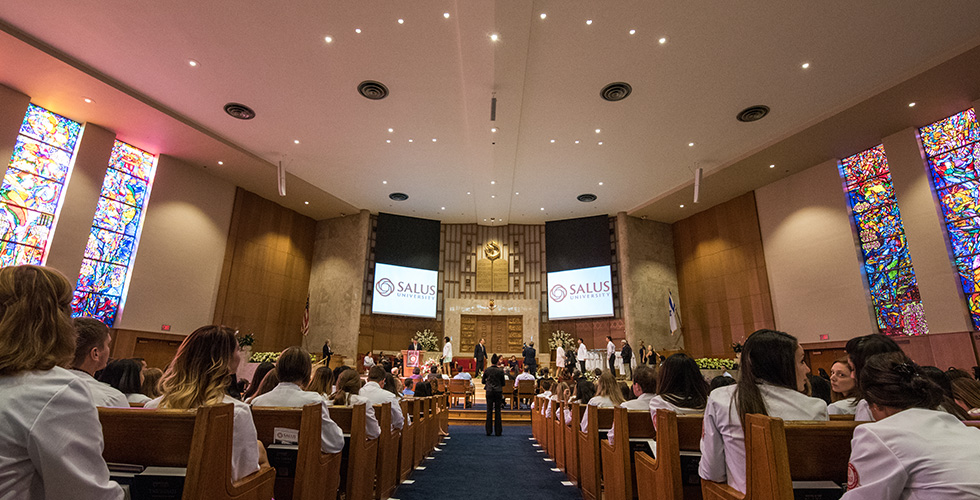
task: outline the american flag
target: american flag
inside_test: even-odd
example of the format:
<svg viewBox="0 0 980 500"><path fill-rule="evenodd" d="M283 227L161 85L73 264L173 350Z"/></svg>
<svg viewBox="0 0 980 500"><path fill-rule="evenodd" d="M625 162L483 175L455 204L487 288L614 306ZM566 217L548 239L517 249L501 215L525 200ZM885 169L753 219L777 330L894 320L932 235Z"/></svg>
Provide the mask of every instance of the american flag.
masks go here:
<svg viewBox="0 0 980 500"><path fill-rule="evenodd" d="M309 293L308 295L304 312L303 317L301 331L304 336L308 335L309 331Z"/></svg>

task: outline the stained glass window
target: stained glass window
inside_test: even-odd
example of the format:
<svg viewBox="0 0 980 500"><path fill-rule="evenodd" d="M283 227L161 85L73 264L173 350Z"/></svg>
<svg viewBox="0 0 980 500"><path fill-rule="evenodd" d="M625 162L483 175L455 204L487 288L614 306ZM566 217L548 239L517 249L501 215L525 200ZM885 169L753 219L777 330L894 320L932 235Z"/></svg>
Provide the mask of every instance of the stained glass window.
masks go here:
<svg viewBox="0 0 980 500"><path fill-rule="evenodd" d="M64 193L64 186L69 176L75 150L82 128L80 124L35 105L30 104L19 132L12 156L0 187L0 267L28 264L41 265L45 262L50 237L56 221Z"/></svg>
<svg viewBox="0 0 980 500"><path fill-rule="evenodd" d="M977 172L980 155L980 129L974 109L969 109L919 129L920 136L931 176L945 221L951 249L971 314L974 328L980 329L980 177Z"/></svg>
<svg viewBox="0 0 980 500"><path fill-rule="evenodd" d="M864 261L864 271L868 279L871 297L879 330L885 335L915 335L928 333L918 288L883 146L880 145L840 161L840 172L859 237Z"/></svg>
<svg viewBox="0 0 980 500"><path fill-rule="evenodd" d="M72 306L74 316L85 316L99 319L111 327L124 300L131 267L136 252L145 206L148 201L157 159L153 155L120 141L116 141L110 159L109 167L105 176L88 242L85 249L82 267L75 290Z"/></svg>

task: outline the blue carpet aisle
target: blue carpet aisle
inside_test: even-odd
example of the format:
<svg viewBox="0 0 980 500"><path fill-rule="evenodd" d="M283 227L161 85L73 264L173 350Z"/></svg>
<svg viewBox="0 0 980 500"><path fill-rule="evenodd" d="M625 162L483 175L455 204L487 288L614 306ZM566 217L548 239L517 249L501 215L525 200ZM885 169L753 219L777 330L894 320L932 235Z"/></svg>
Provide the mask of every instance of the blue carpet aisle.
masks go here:
<svg viewBox="0 0 980 500"><path fill-rule="evenodd" d="M443 451L433 451L421 465L425 470L415 470L407 483L401 484L392 496L392 500L470 499L493 499L582 500L580 490L569 482L565 474L557 469L553 461L545 461L548 457L531 437L530 426L505 426L501 437L487 437L482 426L450 426L450 438L437 447Z"/></svg>

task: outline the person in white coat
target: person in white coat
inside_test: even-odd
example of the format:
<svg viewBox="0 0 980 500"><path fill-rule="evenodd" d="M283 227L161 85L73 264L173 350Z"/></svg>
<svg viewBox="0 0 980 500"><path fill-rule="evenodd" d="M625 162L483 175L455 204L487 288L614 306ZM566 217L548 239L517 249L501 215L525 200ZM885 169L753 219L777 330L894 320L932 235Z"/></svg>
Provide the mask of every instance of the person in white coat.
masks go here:
<svg viewBox="0 0 980 500"><path fill-rule="evenodd" d="M257 438L257 434L248 405L226 394L231 379L230 375L236 372L241 360L236 332L229 327L216 325L207 325L199 328L186 337L179 347L175 357L166 371L162 382L164 391L163 395L145 404L145 408L195 409L202 406L229 403L233 404L232 480L237 481L259 470L260 466L267 463L264 448Z"/></svg>
<svg viewBox="0 0 980 500"><path fill-rule="evenodd" d="M453 348L450 337L445 337L445 341L442 353L441 364L441 370L444 375L451 375L451 370L453 358Z"/></svg>
<svg viewBox="0 0 980 500"><path fill-rule="evenodd" d="M371 368L368 374L367 381L357 394L368 399L372 405L379 404L390 403L391 423L391 429L402 429L404 425L404 418L399 399L395 394L382 388L386 375L384 368L380 366L376 366Z"/></svg>
<svg viewBox="0 0 980 500"><path fill-rule="evenodd" d="M559 343L556 348L556 364L558 374L565 366L566 359L565 355L565 351L562 345Z"/></svg>
<svg viewBox="0 0 980 500"><path fill-rule="evenodd" d="M586 371L586 359L588 355L588 351L584 342L584 339L580 337L578 340L578 346L576 356L580 366L580 370L583 375Z"/></svg>
<svg viewBox="0 0 980 500"><path fill-rule="evenodd" d="M649 401L648 407L655 421L657 409L663 409L673 411L678 414L696 414L704 412L710 388L701 373L695 360L684 353L677 353L667 358L659 368L658 394Z"/></svg>
<svg viewBox="0 0 980 500"><path fill-rule="evenodd" d="M743 493L746 487L745 452L743 421L746 414L751 413L777 417L787 420L828 420L826 403L820 399L808 397L803 393L809 369L803 360L804 353L796 338L783 332L768 330L758 330L749 336L744 345L741 358L740 378L737 384L718 388L710 393L704 413L703 433L700 446L702 456L699 467L699 477L710 481L723 482Z"/></svg>
<svg viewBox="0 0 980 500"><path fill-rule="evenodd" d="M941 388L924 375L919 367L902 353L893 352L874 355L866 359L861 376L861 389L876 421L856 427L853 434L848 472L848 490L842 500L888 500L909 499L954 500L980 497L980 429L966 426L953 415L936 409L943 401Z"/></svg>
<svg viewBox="0 0 980 500"><path fill-rule="evenodd" d="M359 374L354 369L346 369L338 377L336 385L336 391L330 396L330 400L333 405L344 406L365 405L366 420L365 425L366 434L368 439L375 439L379 437L381 432L379 424L372 403L366 398L359 395L362 384Z"/></svg>
<svg viewBox="0 0 980 500"><path fill-rule="evenodd" d="M309 353L300 347L293 346L283 351L280 355L276 367L280 382L274 389L253 399L251 406L256 407L300 407L310 404L320 403L321 407L321 452L331 454L343 451L344 441L342 430L330 417L328 402L319 393L303 390L310 381L312 369Z"/></svg>
<svg viewBox="0 0 980 500"><path fill-rule="evenodd" d="M607 343L606 348L606 352L609 370L611 372L615 375L616 374L615 365L616 351L616 347L612 340L612 336L606 336Z"/></svg>
<svg viewBox="0 0 980 500"><path fill-rule="evenodd" d="M105 368L110 357L110 348L111 338L108 327L99 320L85 317L78 317L73 320L73 324L77 337L75 354L72 364L75 374L88 386L94 405L104 407L129 407L128 398L121 392L108 384L99 381L94 378L95 373Z"/></svg>
<svg viewBox="0 0 980 500"><path fill-rule="evenodd" d="M71 362L75 348L75 335L69 312L74 289L64 276L52 269L34 266L11 266L0 269L0 498L31 500L60 499L87 500L121 500L124 496L123 488L109 479L109 471L102 457L104 442L97 411L85 382L70 371L59 367Z"/></svg>
<svg viewBox="0 0 980 500"><path fill-rule="evenodd" d="M857 407L856 386L856 382L854 379L846 357L836 360L831 368L830 375L830 379L832 394L837 400L827 406L829 415L841 414L854 415Z"/></svg>
<svg viewBox="0 0 980 500"><path fill-rule="evenodd" d="M848 357L848 363L851 373L857 385L857 389L855 409L855 421L873 421L874 417L871 413L868 403L863 397L860 387L861 373L866 360L876 354L895 352L902 352L900 347L889 337L881 334L870 334L864 336L856 337L849 340L845 347Z"/></svg>

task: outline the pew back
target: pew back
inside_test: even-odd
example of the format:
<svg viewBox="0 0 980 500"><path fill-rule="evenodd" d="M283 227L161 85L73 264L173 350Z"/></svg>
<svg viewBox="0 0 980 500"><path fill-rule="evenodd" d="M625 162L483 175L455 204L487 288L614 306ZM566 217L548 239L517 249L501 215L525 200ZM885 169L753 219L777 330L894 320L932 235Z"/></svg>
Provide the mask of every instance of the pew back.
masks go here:
<svg viewBox="0 0 980 500"><path fill-rule="evenodd" d="M322 418L320 404L310 404L300 408L252 407L252 414L259 440L268 446L275 443L275 428L295 429L299 431L299 440L294 477L282 477L277 475L275 493L275 497L280 499L307 500L322 500L336 498L340 482L341 453L329 454L322 453L321 448Z"/></svg>

